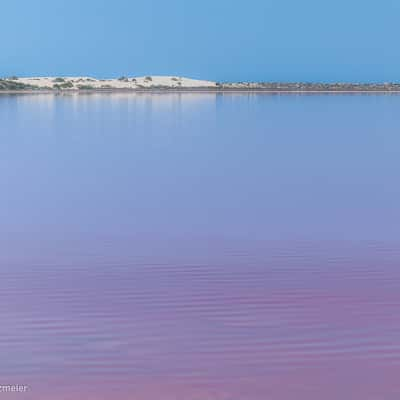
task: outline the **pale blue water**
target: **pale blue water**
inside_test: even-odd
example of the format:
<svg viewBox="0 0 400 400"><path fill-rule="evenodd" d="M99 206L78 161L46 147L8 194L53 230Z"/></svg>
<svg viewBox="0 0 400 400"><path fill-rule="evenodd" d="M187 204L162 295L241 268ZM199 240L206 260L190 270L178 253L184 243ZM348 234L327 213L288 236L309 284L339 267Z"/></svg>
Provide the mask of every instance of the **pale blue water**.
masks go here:
<svg viewBox="0 0 400 400"><path fill-rule="evenodd" d="M374 398L398 399L400 388L397 382L400 360L400 321L396 316L400 306L400 187L400 122L397 117L400 99L397 95L320 95L202 94L26 95L0 97L0 315L0 384L16 383L29 385L29 392L17 396L28 399L129 399L301 399Z"/></svg>

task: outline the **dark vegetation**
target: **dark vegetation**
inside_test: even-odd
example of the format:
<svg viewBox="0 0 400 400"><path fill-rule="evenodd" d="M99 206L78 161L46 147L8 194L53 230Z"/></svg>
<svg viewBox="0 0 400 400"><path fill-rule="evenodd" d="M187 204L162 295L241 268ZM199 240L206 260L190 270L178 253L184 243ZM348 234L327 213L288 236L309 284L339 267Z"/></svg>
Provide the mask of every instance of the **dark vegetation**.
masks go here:
<svg viewBox="0 0 400 400"><path fill-rule="evenodd" d="M78 85L78 89L81 90L91 90L95 89L95 87L91 85Z"/></svg>
<svg viewBox="0 0 400 400"><path fill-rule="evenodd" d="M360 91L400 91L400 84L396 83L386 83L382 84L366 83L368 84L360 83L301 83L303 82L295 83L267 82L255 83L240 82L238 83L222 83L224 84L217 83L217 87L221 89L247 89L254 90L277 91L289 91L322 92L327 91L331 92Z"/></svg>
<svg viewBox="0 0 400 400"><path fill-rule="evenodd" d="M31 85L26 84L12 80L0 79L0 90L15 91L22 90L20 91L27 90L36 90L40 89L37 86Z"/></svg>
<svg viewBox="0 0 400 400"><path fill-rule="evenodd" d="M74 87L73 83L70 81L65 81L62 83L58 84L54 84L53 87L55 89L61 90L64 89L70 89Z"/></svg>

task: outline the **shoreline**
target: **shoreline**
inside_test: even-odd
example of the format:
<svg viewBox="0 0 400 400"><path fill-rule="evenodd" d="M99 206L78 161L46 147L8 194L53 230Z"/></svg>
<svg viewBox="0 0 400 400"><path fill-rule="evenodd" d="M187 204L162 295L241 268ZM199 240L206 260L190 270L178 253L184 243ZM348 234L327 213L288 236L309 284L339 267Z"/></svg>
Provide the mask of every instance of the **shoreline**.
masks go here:
<svg viewBox="0 0 400 400"><path fill-rule="evenodd" d="M325 94L380 93L400 93L400 83L335 83L311 82L216 82L177 76L156 76L124 77L108 79L100 79L82 76L68 77L18 77L0 78L0 93L13 94L34 94L41 93L47 94L106 93L252 93L291 94Z"/></svg>
<svg viewBox="0 0 400 400"><path fill-rule="evenodd" d="M262 88L198 88L146 88L136 89L121 88L99 89L80 89L58 90L51 89L49 90L31 89L13 90L0 90L0 95L31 94L39 95L42 94L52 94L58 96L64 95L89 94L111 94L118 93L143 94L192 93L213 93L217 94L232 93L253 93L276 94L400 94L400 90L370 90L366 89L340 90L309 90L305 89L299 90L285 90Z"/></svg>

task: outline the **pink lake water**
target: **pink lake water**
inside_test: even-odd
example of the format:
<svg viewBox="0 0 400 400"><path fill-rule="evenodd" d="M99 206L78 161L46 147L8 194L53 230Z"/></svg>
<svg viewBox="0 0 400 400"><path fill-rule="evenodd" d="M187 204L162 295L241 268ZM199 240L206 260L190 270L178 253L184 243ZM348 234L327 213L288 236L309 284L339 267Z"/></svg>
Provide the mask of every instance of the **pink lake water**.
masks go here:
<svg viewBox="0 0 400 400"><path fill-rule="evenodd" d="M380 95L227 95L201 94L50 96L0 96L0 385L15 384L28 385L27 393L0 393L0 397L26 399L207 400L311 400L328 399L397 400L400 396L400 205L400 122L398 116L400 97Z"/></svg>

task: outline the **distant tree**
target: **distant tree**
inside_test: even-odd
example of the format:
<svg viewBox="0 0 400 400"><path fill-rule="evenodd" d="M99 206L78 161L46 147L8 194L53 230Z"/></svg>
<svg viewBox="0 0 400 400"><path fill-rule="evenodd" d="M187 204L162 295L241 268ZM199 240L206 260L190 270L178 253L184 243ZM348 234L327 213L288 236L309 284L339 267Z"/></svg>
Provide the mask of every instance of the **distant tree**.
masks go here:
<svg viewBox="0 0 400 400"><path fill-rule="evenodd" d="M37 90L40 88L37 86L31 85L6 79L7 80L1 79L0 80L0 90Z"/></svg>
<svg viewBox="0 0 400 400"><path fill-rule="evenodd" d="M91 90L96 89L91 85L78 85L78 89L81 90Z"/></svg>
<svg viewBox="0 0 400 400"><path fill-rule="evenodd" d="M73 83L70 81L66 81L68 82L63 83L59 86L61 86L61 88L65 89L72 88L74 87Z"/></svg>

